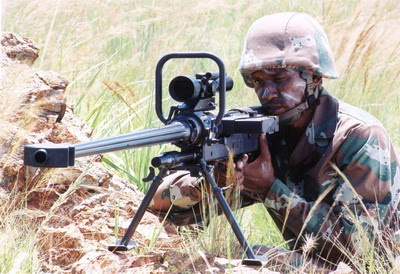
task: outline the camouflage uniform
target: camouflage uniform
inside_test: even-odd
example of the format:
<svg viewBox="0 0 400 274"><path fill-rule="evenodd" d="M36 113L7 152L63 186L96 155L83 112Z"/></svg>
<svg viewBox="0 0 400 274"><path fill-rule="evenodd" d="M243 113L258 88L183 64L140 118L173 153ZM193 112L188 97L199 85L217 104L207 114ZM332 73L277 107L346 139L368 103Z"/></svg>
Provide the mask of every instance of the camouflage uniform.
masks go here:
<svg viewBox="0 0 400 274"><path fill-rule="evenodd" d="M335 99L324 90L319 98L319 104L312 119L300 140L294 148L289 148L277 134L270 141L269 147L275 161L275 173L278 179L274 182L263 202L280 228L285 221L285 240L297 238L301 234L312 234L320 237L319 254L334 261L338 260L340 253L337 247L342 245L353 252L360 252L360 226L369 234L371 241L377 233L395 232L399 230L398 218L400 193L400 173L399 162L393 146L385 130L377 120L365 111ZM338 174L334 166L340 170L344 176Z"/></svg>
<svg viewBox="0 0 400 274"><path fill-rule="evenodd" d="M297 248L302 235L311 234L318 237L318 253L324 258L334 261L340 260L340 245L352 253L360 252L361 233L366 232L370 240L385 234L400 236L399 225L400 171L398 158L386 131L378 121L365 111L349 105L334 98L323 88L311 86L309 74L329 78L337 77L332 55L327 38L321 26L311 17L302 13L281 13L259 18L250 28L247 35L239 68L245 82L250 87L254 87L252 73L263 69L292 68L301 72L307 83L305 103L294 111L300 112L311 106L315 108L312 119L297 144L293 147L286 143L279 133L269 138L269 146L272 157L276 180L265 197L259 197L280 229L284 225L283 235L286 240L296 240L291 242L291 248ZM183 183L184 176L171 182L171 189ZM198 182L192 178L193 188L198 190ZM181 210L186 207L175 199ZM192 199L190 207L196 199Z"/></svg>
<svg viewBox="0 0 400 274"><path fill-rule="evenodd" d="M312 234L319 237L320 241L318 252L322 257L335 261L339 260L341 253L337 245L341 245L354 252L360 252L360 225L368 233L372 240L377 233L385 234L390 233L391 241L399 229L400 170L398 158L391 142L385 130L377 120L365 111L335 99L323 90L311 121L296 147L290 149L278 133L269 139L270 152L274 160L275 173L278 178L271 187L266 197L262 197L265 206L279 228L285 223L284 238L291 241L290 248L297 248L294 243L300 234ZM188 202L189 197L178 199L175 192L179 189L180 196L184 197L187 191L200 192L198 181L192 180L192 184L188 184L183 173L171 182L171 199L179 206L174 210L188 209L198 202L197 194ZM193 213L189 213L186 220L179 219L180 224L193 223ZM335 171L334 165L343 173L344 178ZM359 225L353 216L357 216ZM322 201L316 202L320 196ZM345 182L346 178L351 185Z"/></svg>

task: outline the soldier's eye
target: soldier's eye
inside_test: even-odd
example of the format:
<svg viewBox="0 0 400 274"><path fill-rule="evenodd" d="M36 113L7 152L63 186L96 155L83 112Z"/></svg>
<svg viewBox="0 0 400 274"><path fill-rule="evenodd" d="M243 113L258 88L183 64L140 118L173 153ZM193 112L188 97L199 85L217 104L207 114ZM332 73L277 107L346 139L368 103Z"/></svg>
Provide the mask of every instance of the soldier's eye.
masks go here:
<svg viewBox="0 0 400 274"><path fill-rule="evenodd" d="M261 81L260 81L256 79L254 79L253 82L256 86L257 85L261 84Z"/></svg>
<svg viewBox="0 0 400 274"><path fill-rule="evenodd" d="M280 78L275 78L274 82L275 81L277 83L283 82L286 78L284 77L278 77Z"/></svg>

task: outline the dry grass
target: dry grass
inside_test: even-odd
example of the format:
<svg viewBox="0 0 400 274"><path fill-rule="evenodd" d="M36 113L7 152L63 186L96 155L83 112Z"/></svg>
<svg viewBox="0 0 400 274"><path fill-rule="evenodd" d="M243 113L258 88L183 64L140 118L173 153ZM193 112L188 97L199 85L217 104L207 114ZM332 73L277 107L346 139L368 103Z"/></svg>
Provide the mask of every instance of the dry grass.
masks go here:
<svg viewBox="0 0 400 274"><path fill-rule="evenodd" d="M153 110L154 69L158 60L163 54L173 51L211 51L222 57L229 73L235 79L235 86L228 96L228 107L234 107L257 104L255 94L244 86L237 69L245 33L252 22L261 15L283 11L304 11L317 18L323 25L328 35L341 79L325 81L325 85L332 94L349 103L362 107L380 119L392 137L396 146L400 147L400 121L397 117L400 107L400 62L399 58L400 38L399 1L336 0L262 1L161 1L99 0L77 1L45 0L37 1L15 0L3 0L2 26L4 30L16 32L37 42L41 49L40 59L35 63L38 67L57 71L71 81L67 92L70 102L76 103L76 112L95 129L94 138L118 134L144 128L159 125ZM187 251L199 248L210 255L217 246L216 254L227 253L228 257L240 256L235 240L222 217L212 222L208 230L202 237L188 236ZM108 161L117 172L138 185L147 172L147 166L151 158L166 146L109 155ZM241 214L246 233L254 244L284 244L268 218L264 208L256 206ZM367 241L363 241L366 251L361 256L347 255L358 263L360 272L388 272L386 260L393 263L395 255L384 245L381 251ZM209 69L212 65L206 62L179 61L169 65L164 70L166 80L183 73L188 74ZM15 222L11 221L1 227L1 235L18 235ZM10 116L13 109L8 109L10 97L2 97L0 118ZM13 255L9 260L18 263L25 255ZM222 232L230 245L222 245L219 241ZM33 260L30 269L35 269L37 263ZM8 84L19 85L19 79ZM31 247L28 233L25 240ZM14 243L11 236L5 243ZM34 258L35 254L30 253L29 257ZM370 254L377 255L371 259Z"/></svg>

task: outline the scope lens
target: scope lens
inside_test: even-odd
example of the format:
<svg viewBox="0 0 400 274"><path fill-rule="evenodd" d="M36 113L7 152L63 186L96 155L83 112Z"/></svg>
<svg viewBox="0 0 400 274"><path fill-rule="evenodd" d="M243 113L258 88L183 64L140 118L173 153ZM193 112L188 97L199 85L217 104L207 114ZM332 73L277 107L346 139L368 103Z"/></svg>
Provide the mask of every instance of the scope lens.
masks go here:
<svg viewBox="0 0 400 274"><path fill-rule="evenodd" d="M184 102L192 100L197 98L199 94L201 89L201 85L198 80L197 81L194 77L188 76L178 76L173 79L170 83L169 88L169 92L172 98L177 101L180 102Z"/></svg>

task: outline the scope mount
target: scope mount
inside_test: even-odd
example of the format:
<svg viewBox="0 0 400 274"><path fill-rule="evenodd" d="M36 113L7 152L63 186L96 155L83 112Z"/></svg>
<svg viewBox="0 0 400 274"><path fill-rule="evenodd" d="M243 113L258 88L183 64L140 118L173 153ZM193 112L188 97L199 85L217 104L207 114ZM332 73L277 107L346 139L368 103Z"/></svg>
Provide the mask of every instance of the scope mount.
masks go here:
<svg viewBox="0 0 400 274"><path fill-rule="evenodd" d="M219 70L219 87L218 85L219 92L218 113L214 122L214 126L218 126L223 118L225 111L226 80L226 73L224 64L222 60L217 56L211 53L205 52L176 52L164 55L158 62L156 67L155 76L155 104L156 112L158 117L164 124L168 124L174 117L173 112L179 111L179 107L171 107L171 111L167 118L164 116L162 108L162 70L164 65L168 60L173 59L200 58L205 58L213 60L218 66ZM205 74L200 74L196 75L196 78L201 77L216 77L212 74L209 75ZM213 106L210 101L209 110L215 109L215 103ZM200 109L204 111L204 108Z"/></svg>

